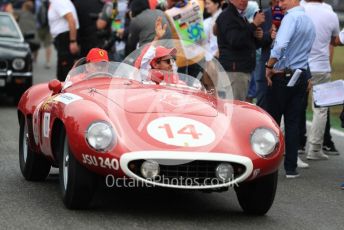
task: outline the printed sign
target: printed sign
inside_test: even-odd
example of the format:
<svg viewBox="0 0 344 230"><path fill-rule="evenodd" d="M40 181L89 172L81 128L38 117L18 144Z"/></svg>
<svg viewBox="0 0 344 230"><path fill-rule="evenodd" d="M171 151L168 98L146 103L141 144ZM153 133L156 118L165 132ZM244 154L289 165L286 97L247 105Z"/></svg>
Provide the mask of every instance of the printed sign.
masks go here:
<svg viewBox="0 0 344 230"><path fill-rule="evenodd" d="M185 55L188 59L192 59L198 55L200 55L200 52L196 45L202 46L206 39L206 35L204 29L203 20L203 16L199 5L197 1L191 0L185 7L181 8L177 8L175 7L170 10L165 11L173 22L173 25L177 33L182 44L182 47L184 51Z"/></svg>
<svg viewBox="0 0 344 230"><path fill-rule="evenodd" d="M58 101L67 105L75 101L80 100L83 98L79 96L71 93L63 93L65 94L61 94L54 98L55 101Z"/></svg>

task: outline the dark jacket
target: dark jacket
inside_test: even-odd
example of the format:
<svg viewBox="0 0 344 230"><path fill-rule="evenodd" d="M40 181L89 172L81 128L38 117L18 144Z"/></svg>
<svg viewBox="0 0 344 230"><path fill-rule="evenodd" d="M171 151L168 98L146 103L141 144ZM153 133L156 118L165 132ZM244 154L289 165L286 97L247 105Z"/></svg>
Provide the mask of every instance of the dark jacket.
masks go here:
<svg viewBox="0 0 344 230"><path fill-rule="evenodd" d="M104 4L98 0L87 0L89 1L81 0L73 0L78 17L80 27L78 31L78 41L81 47L81 56L86 56L90 49L96 47L101 47L102 39L97 32L96 22L99 14L102 10Z"/></svg>
<svg viewBox="0 0 344 230"><path fill-rule="evenodd" d="M262 28L264 33L263 38L261 42L262 48L261 59L264 63L269 60L272 43L271 35L270 31L272 26L272 10L270 6L269 8L264 10L265 17L265 21L262 25Z"/></svg>
<svg viewBox="0 0 344 230"><path fill-rule="evenodd" d="M217 29L217 33L219 52L219 61L226 71L233 72L244 72L249 73L253 71L255 67L256 61L256 49L258 48L259 44L258 40L254 37L254 33L257 27L253 23L249 23L242 17L240 15L236 8L233 4L229 3L229 6L221 13L216 21Z"/></svg>
<svg viewBox="0 0 344 230"><path fill-rule="evenodd" d="M137 49L137 43L141 47L150 42L154 40L155 34L155 23L158 17L162 17L162 23L167 25L166 33L162 39L172 39L172 33L169 25L168 20L163 12L159 10L154 10L146 9L138 15L136 17L132 18L129 27L129 33L127 43L127 47L126 49L128 53L126 54L128 55Z"/></svg>

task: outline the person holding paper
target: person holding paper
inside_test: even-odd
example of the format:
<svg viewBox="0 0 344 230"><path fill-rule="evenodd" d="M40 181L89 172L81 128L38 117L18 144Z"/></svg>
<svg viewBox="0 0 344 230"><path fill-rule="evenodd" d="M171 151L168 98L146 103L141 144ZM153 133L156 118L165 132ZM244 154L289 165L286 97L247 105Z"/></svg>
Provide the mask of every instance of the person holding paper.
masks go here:
<svg viewBox="0 0 344 230"><path fill-rule="evenodd" d="M266 64L266 78L269 86L267 94L268 111L278 124L280 124L282 115L284 115L286 151L285 155L284 166L287 178L297 178L299 174L296 169L297 165L299 137L299 123L302 105L302 102L306 94L307 84L306 71L308 63L308 57L314 41L315 35L315 28L310 18L306 16L304 10L299 4L299 0L280 0L279 5L286 13L279 28L270 57ZM291 77L297 69L302 71L298 80L292 88L287 86Z"/></svg>
<svg viewBox="0 0 344 230"><path fill-rule="evenodd" d="M312 76L311 80L313 86L324 83L330 82L331 78L331 70L329 49L329 45L336 37L339 33L339 20L337 15L331 10L329 10L323 6L323 0L308 0L306 4L304 4L305 11L307 16L310 17L315 26L316 34L315 40L308 60ZM309 147L307 159L312 160L325 160L329 157L323 152L322 147L328 112L328 107L315 107L313 102L312 110L313 108L313 117L311 129L308 137ZM322 20L326 17L326 21Z"/></svg>

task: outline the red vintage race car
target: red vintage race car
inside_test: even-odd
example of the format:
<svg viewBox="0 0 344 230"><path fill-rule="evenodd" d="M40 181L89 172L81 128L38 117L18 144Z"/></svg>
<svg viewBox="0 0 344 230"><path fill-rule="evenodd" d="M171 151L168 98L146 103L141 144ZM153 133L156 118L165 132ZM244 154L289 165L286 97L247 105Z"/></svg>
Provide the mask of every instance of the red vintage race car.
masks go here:
<svg viewBox="0 0 344 230"><path fill-rule="evenodd" d="M91 69L87 64L74 67L68 75L64 84L55 79L47 83L35 85L25 92L18 105L18 115L20 126L19 159L22 174L29 181L44 180L49 173L51 167L58 167L61 192L66 207L74 209L87 207L92 198L98 176L106 177L110 175L115 179L125 178L148 185L182 189L191 189L213 191L225 191L230 187L234 187L240 204L245 212L259 215L264 214L269 210L274 200L278 176L278 169L284 153L284 143L283 136L279 128L270 116L260 108L248 103L217 98L205 90L198 79L182 74L157 73L159 81L153 80L154 76L148 77L132 66L122 63L101 63Z"/></svg>

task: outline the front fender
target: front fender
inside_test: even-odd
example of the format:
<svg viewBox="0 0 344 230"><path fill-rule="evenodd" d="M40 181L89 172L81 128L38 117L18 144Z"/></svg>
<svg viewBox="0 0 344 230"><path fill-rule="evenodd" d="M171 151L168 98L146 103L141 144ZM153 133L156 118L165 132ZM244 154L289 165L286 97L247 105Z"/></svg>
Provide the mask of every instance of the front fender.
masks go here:
<svg viewBox="0 0 344 230"><path fill-rule="evenodd" d="M25 91L20 100L17 108L20 112L26 116L30 114L33 114L37 106L48 97L52 95L52 91L50 91L48 87L48 83L41 83L43 84L38 84L31 87L26 91Z"/></svg>
<svg viewBox="0 0 344 230"><path fill-rule="evenodd" d="M108 116L102 107L95 103L91 101L87 100L79 100L60 108L61 110L57 112L58 116L54 119L59 119L63 124L65 128L69 143L70 150L78 161L82 162L82 154L93 152L96 150L91 149L88 144L85 137L88 128L93 122L98 121L105 121L113 125Z"/></svg>

